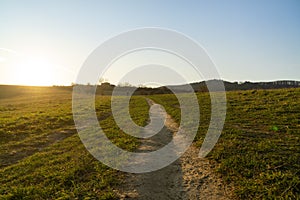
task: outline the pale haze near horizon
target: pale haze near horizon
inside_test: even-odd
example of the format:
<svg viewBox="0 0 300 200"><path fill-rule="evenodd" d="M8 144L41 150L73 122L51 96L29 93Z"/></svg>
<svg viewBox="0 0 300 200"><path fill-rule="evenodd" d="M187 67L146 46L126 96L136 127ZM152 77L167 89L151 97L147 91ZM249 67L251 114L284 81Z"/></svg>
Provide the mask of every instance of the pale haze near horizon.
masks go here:
<svg viewBox="0 0 300 200"><path fill-rule="evenodd" d="M185 1L178 2L172 1L115 1L26 1L2 0L0 6L0 84L39 85L69 85L74 82L81 66L90 53L104 41L122 32L143 27L158 27L172 29L187 35L199 43L207 52L216 65L222 79L230 81L261 81L284 80L300 80L300 1L278 1L274 0L260 1ZM139 70L139 75L129 74L131 83L136 84L142 83L139 78L144 71ZM107 77L108 81L116 84L118 78L117 73L112 71ZM177 82L170 76L166 76L164 84ZM119 74L125 73L128 68L120 66L116 69ZM147 72L149 80L155 79L155 73ZM189 82L197 81L191 74ZM171 66L180 69L181 65Z"/></svg>

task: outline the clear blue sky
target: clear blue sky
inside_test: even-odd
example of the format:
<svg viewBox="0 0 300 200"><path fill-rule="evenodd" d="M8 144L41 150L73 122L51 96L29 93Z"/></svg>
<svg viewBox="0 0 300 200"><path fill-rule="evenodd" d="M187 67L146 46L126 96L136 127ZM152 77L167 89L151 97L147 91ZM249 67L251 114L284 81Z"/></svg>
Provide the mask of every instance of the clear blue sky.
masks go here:
<svg viewBox="0 0 300 200"><path fill-rule="evenodd" d="M300 0L262 0L253 1L233 0L225 1L221 0L207 1L148 1L144 0L118 1L96 1L89 0L85 1L67 0L36 1L30 0L19 1L11 0L0 0L0 84L69 84L74 81L79 68L91 51L107 39L123 31L141 27L159 27L173 29L183 33L193 38L205 48L217 66L222 79L233 81L259 81L285 79L300 80ZM16 60L26 60L22 62L16 64ZM39 67L45 63L45 67ZM41 80L35 80L37 76Z"/></svg>

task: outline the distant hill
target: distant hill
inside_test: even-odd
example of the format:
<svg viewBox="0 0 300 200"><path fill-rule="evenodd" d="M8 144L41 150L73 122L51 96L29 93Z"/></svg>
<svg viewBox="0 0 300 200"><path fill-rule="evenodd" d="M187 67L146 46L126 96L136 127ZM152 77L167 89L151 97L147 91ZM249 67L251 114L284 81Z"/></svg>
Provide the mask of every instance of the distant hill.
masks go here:
<svg viewBox="0 0 300 200"><path fill-rule="evenodd" d="M196 92L208 92L207 84L212 85L217 87L213 87L213 91L217 91L221 88L216 86L220 85L223 82L226 91L242 90L265 89L270 89L291 88L295 88L300 87L300 81L286 80L267 82L248 82L250 81L242 82L233 82L218 80L209 80L207 81L197 82L195 83L179 85L174 85L164 86L156 88L141 87L129 86L124 86L122 87L113 85L109 83L103 83L97 87L97 94L102 95L110 95L115 87L119 87L119 89L124 91L122 95L128 95L127 93L128 89L136 89L134 94L139 95L163 94L172 93L171 90L177 92L181 93L192 92L191 88Z"/></svg>
<svg viewBox="0 0 300 200"><path fill-rule="evenodd" d="M242 82L231 82L219 80L207 80L209 81L204 81L190 84L196 93L197 92L207 92L208 90L206 84L207 83L211 85L217 85L223 82L226 91L243 90L264 89L270 89L291 88L295 88L300 87L300 81L286 80L275 81L267 82L248 82L250 81ZM186 92L186 85L178 85L174 86L167 86L178 92ZM162 87L160 88L164 88L166 87Z"/></svg>

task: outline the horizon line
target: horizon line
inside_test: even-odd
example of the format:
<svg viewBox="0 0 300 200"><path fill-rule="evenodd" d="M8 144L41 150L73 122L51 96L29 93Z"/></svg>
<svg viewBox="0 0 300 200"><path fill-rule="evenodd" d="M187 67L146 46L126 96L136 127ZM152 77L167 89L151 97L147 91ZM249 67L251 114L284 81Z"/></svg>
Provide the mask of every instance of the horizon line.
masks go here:
<svg viewBox="0 0 300 200"><path fill-rule="evenodd" d="M221 81L225 82L242 84L247 82L254 83L265 83L283 81L287 81L300 82L300 80L290 79L286 79L266 80L255 81L247 80L237 80L233 81L222 79L208 79L210 80L206 80L191 82L187 83L169 84L167 84L155 87L150 87L146 85L140 84L141 85L144 87L151 88L157 88L167 86L179 86L188 84L192 84L210 81ZM70 87L74 85L93 85L95 84L85 83L79 83L71 82L70 84L66 85L62 84L42 85L36 85L18 84L14 84L0 83L0 86L11 86L30 87ZM121 87L136 87L138 88L142 86L132 84L128 82L124 82L129 84ZM109 81L105 81L104 83L108 83L112 85L119 86L120 86L120 82L119 84L110 83ZM100 86L102 83L100 83L99 83L95 85Z"/></svg>

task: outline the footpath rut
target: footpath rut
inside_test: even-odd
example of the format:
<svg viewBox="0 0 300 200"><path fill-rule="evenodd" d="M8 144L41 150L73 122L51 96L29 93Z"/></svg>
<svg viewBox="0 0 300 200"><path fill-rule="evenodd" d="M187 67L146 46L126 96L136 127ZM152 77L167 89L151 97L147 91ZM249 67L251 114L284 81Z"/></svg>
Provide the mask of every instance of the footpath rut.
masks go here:
<svg viewBox="0 0 300 200"><path fill-rule="evenodd" d="M116 190L119 198L124 200L127 199L141 199L146 200L189 199L193 200L200 199L212 199L225 200L230 199L232 189L229 187L224 185L222 181L214 172L209 160L198 158L199 148L197 148L193 145L178 159L174 162L166 167L156 171L141 174L125 173L125 180L121 187ZM165 114L166 118L164 126L160 132L149 138L145 139L141 139L141 144L135 152L147 152L154 151L161 148L167 144L172 140L173 135L178 130L178 126L172 118L166 112ZM155 104L152 100L147 100L150 106Z"/></svg>

